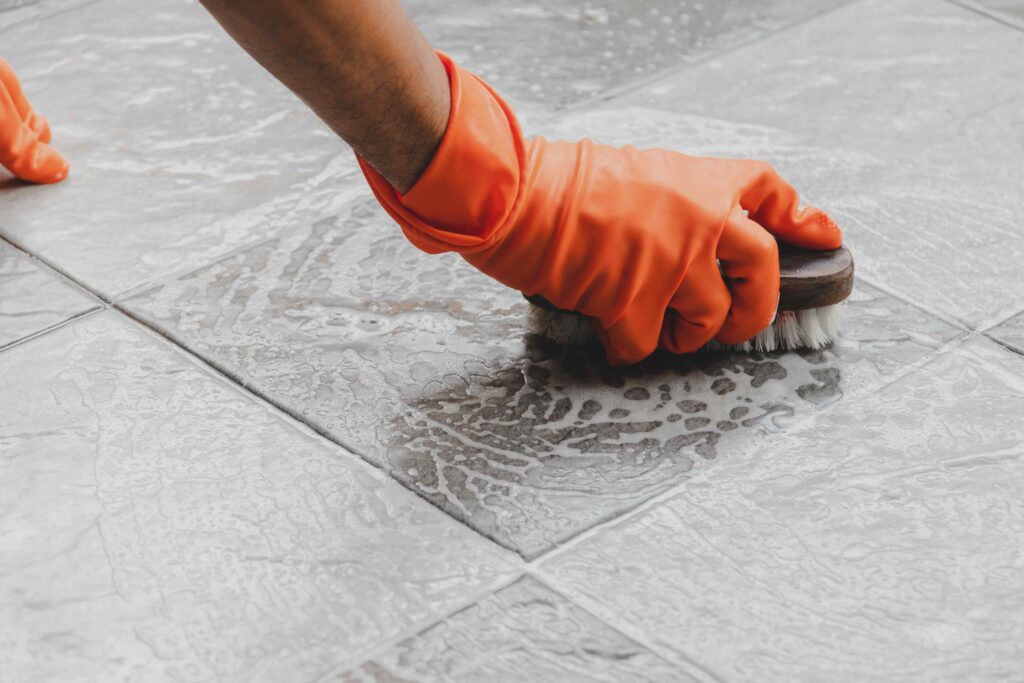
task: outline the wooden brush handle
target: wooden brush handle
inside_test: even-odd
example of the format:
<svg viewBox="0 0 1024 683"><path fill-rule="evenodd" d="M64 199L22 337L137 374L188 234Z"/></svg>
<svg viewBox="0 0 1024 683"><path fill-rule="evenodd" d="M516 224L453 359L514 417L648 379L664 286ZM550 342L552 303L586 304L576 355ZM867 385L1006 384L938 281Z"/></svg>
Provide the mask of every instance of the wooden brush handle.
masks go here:
<svg viewBox="0 0 1024 683"><path fill-rule="evenodd" d="M779 310L801 310L833 305L845 300L852 292L854 279L854 265L851 252L845 247L829 251L804 250L780 243L780 297ZM550 303L541 294L525 295L532 304L544 309L559 312L566 312Z"/></svg>
<svg viewBox="0 0 1024 683"><path fill-rule="evenodd" d="M806 250L780 244L780 310L802 310L836 304L846 299L852 293L854 278L854 265L851 252L845 247L829 251Z"/></svg>

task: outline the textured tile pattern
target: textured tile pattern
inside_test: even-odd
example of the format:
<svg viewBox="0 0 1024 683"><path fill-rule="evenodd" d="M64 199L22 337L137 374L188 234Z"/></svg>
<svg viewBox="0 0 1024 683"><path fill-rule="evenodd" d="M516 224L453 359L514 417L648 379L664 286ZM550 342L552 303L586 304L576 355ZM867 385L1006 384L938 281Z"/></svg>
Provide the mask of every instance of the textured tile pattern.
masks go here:
<svg viewBox="0 0 1024 683"><path fill-rule="evenodd" d="M755 3L739 0L698 1L690 0L558 0L542 3L520 0L463 0L441 3L434 0L404 2L430 41L489 80L504 93L528 108L559 109L669 68L694 61L722 49L843 4L843 0L771 0Z"/></svg>
<svg viewBox="0 0 1024 683"><path fill-rule="evenodd" d="M29 187L7 179L0 183L0 232L109 297L158 277L193 268L305 216L328 212L332 201L345 194L345 178L356 172L351 152L293 97L236 46L197 3L169 0L141 3L130 0L104 0L49 19L43 32L33 22L4 32L3 54L18 71L35 106L52 121L55 143L73 165L68 181L49 187Z"/></svg>
<svg viewBox="0 0 1024 683"><path fill-rule="evenodd" d="M957 6L925 0L865 0L662 81L609 106L654 108L706 118L708 127L730 121L717 152L700 141L697 146L713 153L759 156L773 162L812 201L828 207L840 221L857 252L859 270L973 326L1012 313L1024 298L1020 265L1024 260L1024 234L1019 223L1024 207L1024 166L1019 162L1024 151L1024 83L1017 65L1024 62L1024 42L1019 31ZM643 144L665 144L645 116L633 111L617 134ZM727 132L743 133L750 125L751 148L729 144ZM615 131L596 131L605 139ZM570 137L589 132L569 130Z"/></svg>
<svg viewBox="0 0 1024 683"><path fill-rule="evenodd" d="M0 670L5 681L305 681L380 640L393 638L417 623L433 621L502 581L513 567L505 552L441 514L350 454L296 429L235 388L201 370L161 340L111 313L102 313L0 354L0 547Z"/></svg>
<svg viewBox="0 0 1024 683"><path fill-rule="evenodd" d="M0 233L36 252L346 447L313 436L115 311L96 314L1 351L0 374L0 679L16 681L628 681L1011 680L1024 668L1024 483L1024 354L1024 315L1022 204L1022 50L1016 0L980 0L1005 23L939 0L612 1L408 0L428 36L512 97L529 130L703 154L765 158L843 223L863 276L846 311L843 337L828 352L653 359L640 367L610 371L586 352L570 355L526 333L524 302L452 258L417 253L372 203L345 147L239 50L192 0L0 0L0 51L18 70L74 167L68 183L34 188L0 177ZM69 317L91 301L0 243L0 346ZM597 107L563 111L689 62L690 67ZM515 584L523 563L465 525L530 558L553 550ZM822 16L735 50L726 50L816 13Z"/></svg>
<svg viewBox="0 0 1024 683"><path fill-rule="evenodd" d="M741 447L751 426L782 427L791 417L860 391L960 334L957 329L865 286L847 309L847 337L831 351L821 353L715 357L695 360L660 358L639 368L612 371L578 354L563 358L558 349L526 336L524 300L475 272L458 258L425 256L412 248L370 200L358 200L340 214L166 284L126 302L128 309L215 363L218 367L381 466L432 502L495 539L530 556L677 483L697 465Z"/></svg>
<svg viewBox="0 0 1024 683"><path fill-rule="evenodd" d="M0 241L0 349L26 337L44 330L75 316L97 308L101 305L85 293L62 280L26 255L5 242Z"/></svg>
<svg viewBox="0 0 1024 683"><path fill-rule="evenodd" d="M670 664L574 605L532 578L525 578L492 596L384 652L356 669L328 679L340 683L393 683L397 681L464 683L487 681L493 683L519 683L525 681L556 681L560 683L683 682L693 680L677 665Z"/></svg>
<svg viewBox="0 0 1024 683"><path fill-rule="evenodd" d="M1024 659L1024 501L1024 483L1019 475L1024 451L1024 380L1005 373L1008 365L1024 370L1024 359L974 341L966 351L949 352L869 398L836 406L796 432L773 436L747 457L732 459L670 500L579 544L542 564L541 575L600 616L622 618L654 643L688 653L725 680L1002 680L1014 677Z"/></svg>

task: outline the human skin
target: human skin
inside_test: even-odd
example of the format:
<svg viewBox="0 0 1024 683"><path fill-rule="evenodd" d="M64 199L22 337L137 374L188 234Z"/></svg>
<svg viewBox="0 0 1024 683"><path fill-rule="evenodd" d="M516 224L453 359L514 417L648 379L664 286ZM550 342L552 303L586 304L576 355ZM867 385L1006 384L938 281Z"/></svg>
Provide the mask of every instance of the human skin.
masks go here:
<svg viewBox="0 0 1024 683"><path fill-rule="evenodd" d="M313 111L400 192L407 192L428 164L444 134L449 117L450 93L446 73L429 43L404 12L398 0L200 0L205 7L248 53L310 106Z"/></svg>

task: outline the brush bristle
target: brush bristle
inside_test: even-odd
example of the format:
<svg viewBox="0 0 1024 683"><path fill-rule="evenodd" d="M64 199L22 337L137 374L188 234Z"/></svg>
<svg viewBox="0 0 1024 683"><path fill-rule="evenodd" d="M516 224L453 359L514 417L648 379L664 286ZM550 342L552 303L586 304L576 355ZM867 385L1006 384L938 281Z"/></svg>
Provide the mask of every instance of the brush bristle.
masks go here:
<svg viewBox="0 0 1024 683"><path fill-rule="evenodd" d="M771 352L776 350L819 349L831 344L837 337L839 331L840 305L835 305L797 311L780 311L772 325L762 331L752 339L737 345L723 345L713 340L706 345L707 350L730 350L742 352ZM587 318L578 314L553 311L530 305L529 324L533 331L564 346L581 346L596 342L596 336Z"/></svg>

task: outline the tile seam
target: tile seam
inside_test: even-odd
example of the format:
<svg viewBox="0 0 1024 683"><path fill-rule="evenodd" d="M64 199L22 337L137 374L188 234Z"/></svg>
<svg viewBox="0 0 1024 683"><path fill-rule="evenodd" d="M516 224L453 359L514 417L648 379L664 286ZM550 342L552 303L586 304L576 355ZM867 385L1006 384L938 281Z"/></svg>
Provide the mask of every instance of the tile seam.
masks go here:
<svg viewBox="0 0 1024 683"><path fill-rule="evenodd" d="M79 321L110 309L108 305L100 303L98 303L93 306L85 310L81 311L54 324L0 346L0 353L8 351L41 338Z"/></svg>
<svg viewBox="0 0 1024 683"><path fill-rule="evenodd" d="M318 683L325 682L330 678L354 669L407 640L414 637L435 626L443 623L458 614L471 608L512 585L528 574L520 567L517 571L511 572L509 576L488 589L481 591L457 607L420 620L404 629L396 636L385 638L363 648L355 654L331 666L328 670L316 677L310 679L310 683Z"/></svg>
<svg viewBox="0 0 1024 683"><path fill-rule="evenodd" d="M610 621L592 608L587 606L587 601L574 597L572 593L560 587L548 577L528 567L524 575L529 576L572 605L583 611L602 624L616 631L673 665L682 665L688 674L704 683L724 683L725 679L709 669L694 658L676 650L664 648L649 641L641 630L633 628L633 624L626 621Z"/></svg>
<svg viewBox="0 0 1024 683"><path fill-rule="evenodd" d="M1000 12L992 10L980 4L967 0L943 0L948 4L956 6L960 8L987 18L1006 27L1019 31L1024 31L1024 20L1019 21L1013 18L1008 17Z"/></svg>
<svg viewBox="0 0 1024 683"><path fill-rule="evenodd" d="M744 48L785 32L791 29L826 16L832 13L867 0L846 0L835 6L783 23L776 27L747 38L723 46L691 61L664 68L653 74L613 87L545 116L537 118L536 127L550 125L570 114L590 110L623 97L645 87L656 83Z"/></svg>

